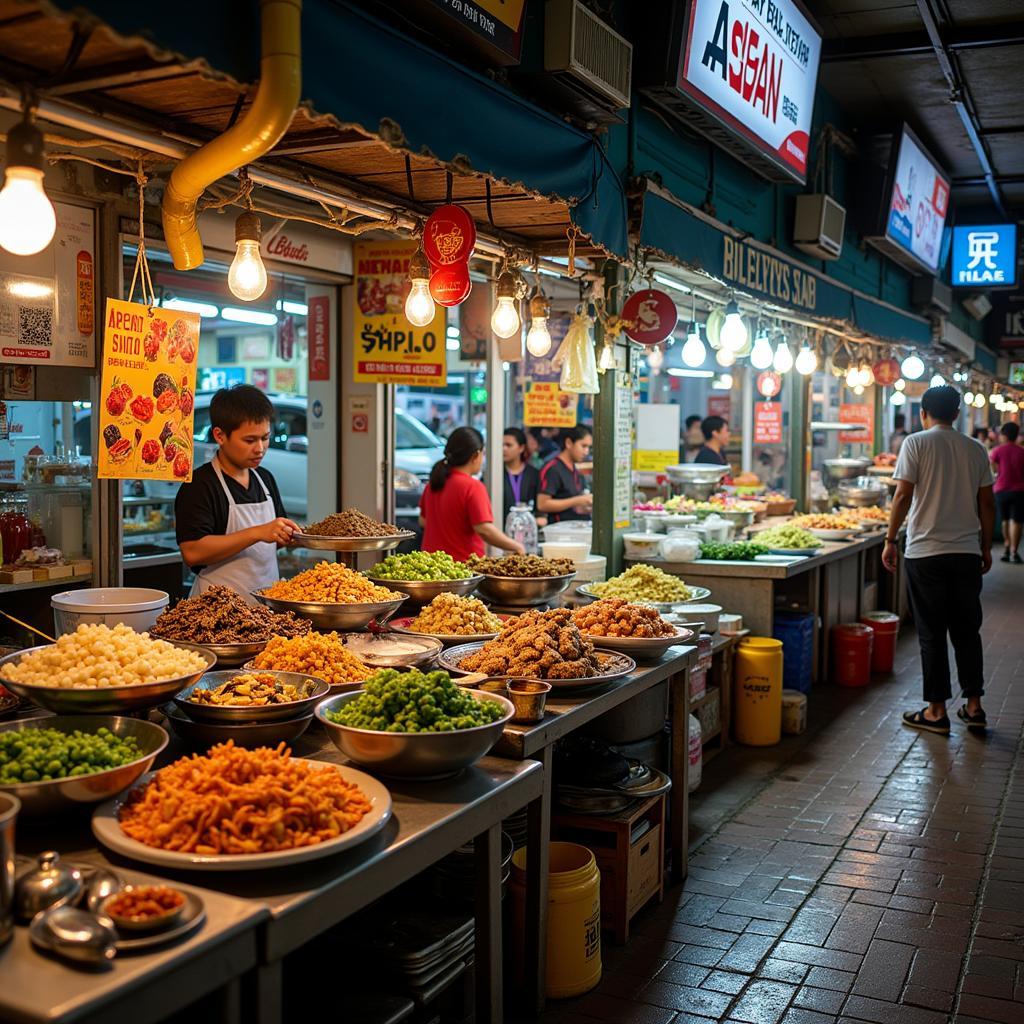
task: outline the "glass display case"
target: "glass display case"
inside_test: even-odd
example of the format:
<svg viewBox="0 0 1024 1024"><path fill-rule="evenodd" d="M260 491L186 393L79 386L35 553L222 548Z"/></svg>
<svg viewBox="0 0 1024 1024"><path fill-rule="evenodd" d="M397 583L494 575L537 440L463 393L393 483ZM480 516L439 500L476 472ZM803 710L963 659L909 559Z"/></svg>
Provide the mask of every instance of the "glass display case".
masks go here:
<svg viewBox="0 0 1024 1024"><path fill-rule="evenodd" d="M126 569L138 564L140 559L146 559L146 564L155 564L153 560L168 561L177 560L180 556L175 534L174 496L146 495L126 486L126 492L122 500L122 531L124 560Z"/></svg>

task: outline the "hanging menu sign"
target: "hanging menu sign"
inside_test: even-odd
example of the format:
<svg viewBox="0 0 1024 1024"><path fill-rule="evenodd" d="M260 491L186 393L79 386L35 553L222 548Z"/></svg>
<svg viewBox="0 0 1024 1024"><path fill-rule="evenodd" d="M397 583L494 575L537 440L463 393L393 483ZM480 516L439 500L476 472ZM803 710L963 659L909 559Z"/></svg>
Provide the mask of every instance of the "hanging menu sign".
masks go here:
<svg viewBox="0 0 1024 1024"><path fill-rule="evenodd" d="M783 420L781 402L759 401L754 404L754 442L758 444L774 444L781 443L783 439Z"/></svg>
<svg viewBox="0 0 1024 1024"><path fill-rule="evenodd" d="M410 285L408 278L409 262L417 247L416 241L384 240L355 243L354 249L356 294L354 305L354 380L358 382L399 384L442 387L446 385L446 310L438 305L433 322L424 327L415 327L405 317L404 308Z"/></svg>
<svg viewBox="0 0 1024 1024"><path fill-rule="evenodd" d="M841 431L838 436L840 443L854 443L873 444L874 411L872 405L859 403L841 403L839 410L839 422L860 426L866 429Z"/></svg>
<svg viewBox="0 0 1024 1024"><path fill-rule="evenodd" d="M193 476L193 416L200 315L108 298L105 315L101 374L100 435L97 476L102 479L140 479L188 482Z"/></svg>
<svg viewBox="0 0 1024 1024"><path fill-rule="evenodd" d="M575 426L577 421L577 395L561 391L556 382L531 381L526 383L524 398L524 426L568 428Z"/></svg>

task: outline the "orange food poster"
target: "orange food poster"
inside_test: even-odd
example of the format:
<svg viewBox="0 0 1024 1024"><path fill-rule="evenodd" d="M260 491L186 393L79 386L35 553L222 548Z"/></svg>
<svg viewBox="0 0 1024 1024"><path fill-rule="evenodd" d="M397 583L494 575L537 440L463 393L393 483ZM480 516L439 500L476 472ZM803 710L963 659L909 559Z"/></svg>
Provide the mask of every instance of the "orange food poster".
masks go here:
<svg viewBox="0 0 1024 1024"><path fill-rule="evenodd" d="M405 316L405 303L410 287L408 276L409 262L417 247L417 241L383 240L358 242L354 247L356 298L354 305L354 381L442 387L446 385L446 309L437 304L433 321L424 327L413 326Z"/></svg>
<svg viewBox="0 0 1024 1024"><path fill-rule="evenodd" d="M193 469L193 415L200 322L198 314L147 306L108 298L104 321L98 456L98 477L112 479L145 479L184 482L191 480Z"/></svg>
<svg viewBox="0 0 1024 1024"><path fill-rule="evenodd" d="M855 425L863 425L866 430L841 431L838 436L840 443L861 443L871 445L873 441L874 414L872 405L857 403L841 403L839 411L839 422Z"/></svg>
<svg viewBox="0 0 1024 1024"><path fill-rule="evenodd" d="M527 382L524 400L524 425L566 428L575 426L577 421L577 395L561 391L556 382L533 381Z"/></svg>
<svg viewBox="0 0 1024 1024"><path fill-rule="evenodd" d="M754 442L760 444L781 443L783 439L783 423L781 402L759 401L754 404Z"/></svg>

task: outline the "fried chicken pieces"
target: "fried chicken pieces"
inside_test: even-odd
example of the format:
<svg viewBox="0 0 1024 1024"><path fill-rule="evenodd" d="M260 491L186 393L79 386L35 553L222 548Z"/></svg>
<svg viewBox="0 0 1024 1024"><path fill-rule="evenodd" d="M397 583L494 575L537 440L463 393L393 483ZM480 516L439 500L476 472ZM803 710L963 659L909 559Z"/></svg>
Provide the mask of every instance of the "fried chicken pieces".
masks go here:
<svg viewBox="0 0 1024 1024"><path fill-rule="evenodd" d="M544 679L571 679L591 677L600 673L600 665L592 644L582 636L568 609L557 609L545 612L529 611L508 622L497 637L488 643L478 652L462 659L460 669L500 676L516 676Z"/></svg>
<svg viewBox="0 0 1024 1024"><path fill-rule="evenodd" d="M676 629L653 608L630 603L620 598L607 598L575 610L572 614L573 620L584 634L592 636L647 638L654 638L674 635Z"/></svg>

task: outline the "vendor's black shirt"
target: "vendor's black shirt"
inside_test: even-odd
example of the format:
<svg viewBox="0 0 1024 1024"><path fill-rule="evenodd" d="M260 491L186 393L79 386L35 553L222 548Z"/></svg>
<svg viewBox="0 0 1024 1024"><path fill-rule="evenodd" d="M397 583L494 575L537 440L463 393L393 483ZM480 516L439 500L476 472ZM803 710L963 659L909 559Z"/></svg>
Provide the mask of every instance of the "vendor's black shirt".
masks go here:
<svg viewBox="0 0 1024 1024"><path fill-rule="evenodd" d="M225 535L227 531L229 503L212 464L208 463L194 470L192 482L180 485L175 501L176 538L178 543L197 540L209 535ZM279 490L273 475L265 468L249 471L249 488L244 488L225 472L223 478L236 504L260 503L266 500L264 491L254 474L259 474L273 500L276 517L283 517L285 513ZM195 566L193 571L197 572L206 566Z"/></svg>
<svg viewBox="0 0 1024 1024"><path fill-rule="evenodd" d="M558 500L580 496L584 493L584 485L582 476L575 468L569 469L557 455L540 470L540 492ZM559 513L547 513L550 522L577 520L589 521L591 517L589 510L581 514L571 507Z"/></svg>
<svg viewBox="0 0 1024 1024"><path fill-rule="evenodd" d="M698 452L694 462L701 464L728 465L727 460L723 454L714 450L707 445L703 445Z"/></svg>
<svg viewBox="0 0 1024 1024"><path fill-rule="evenodd" d="M540 472L533 465L525 464L521 472L520 493L517 503L508 469L504 469L503 514L503 523L507 517L513 503L527 504L532 511L536 511L535 505L540 483Z"/></svg>

